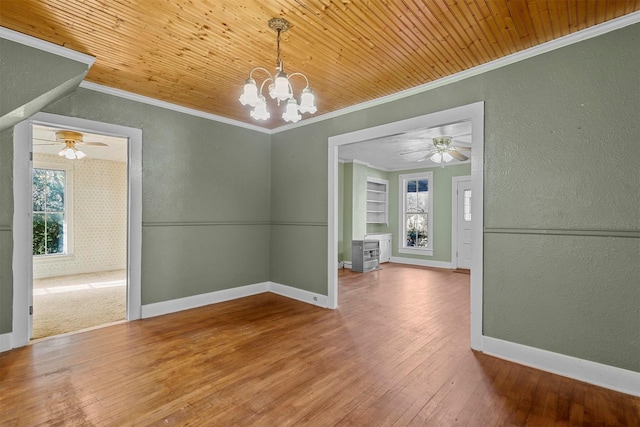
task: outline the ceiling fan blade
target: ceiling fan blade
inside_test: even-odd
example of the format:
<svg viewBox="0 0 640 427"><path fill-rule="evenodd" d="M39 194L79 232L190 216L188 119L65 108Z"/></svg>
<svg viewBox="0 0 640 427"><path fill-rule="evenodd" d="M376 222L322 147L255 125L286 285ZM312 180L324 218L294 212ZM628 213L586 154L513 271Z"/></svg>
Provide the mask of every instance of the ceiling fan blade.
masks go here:
<svg viewBox="0 0 640 427"><path fill-rule="evenodd" d="M418 153L428 151L432 149L428 148L426 149L424 149L409 151L399 153L399 155L406 155Z"/></svg>
<svg viewBox="0 0 640 427"><path fill-rule="evenodd" d="M429 150L424 156L419 159L415 161L420 162L422 162L429 159L433 154L437 152L437 150Z"/></svg>
<svg viewBox="0 0 640 427"><path fill-rule="evenodd" d="M37 146L48 146L57 145L60 143L52 142L47 142L43 143L35 143L32 145Z"/></svg>
<svg viewBox="0 0 640 427"><path fill-rule="evenodd" d="M458 160L463 161L468 160L468 157L462 154L455 149L452 149L448 151L449 154Z"/></svg>
<svg viewBox="0 0 640 427"><path fill-rule="evenodd" d="M459 151L465 151L469 152L471 151L471 147L461 146L456 146L452 148Z"/></svg>
<svg viewBox="0 0 640 427"><path fill-rule="evenodd" d="M41 141L47 143L52 144L61 143L58 141L50 139L38 138L33 138L34 141Z"/></svg>
<svg viewBox="0 0 640 427"><path fill-rule="evenodd" d="M100 142L80 142L79 145L92 146L108 146L108 144Z"/></svg>

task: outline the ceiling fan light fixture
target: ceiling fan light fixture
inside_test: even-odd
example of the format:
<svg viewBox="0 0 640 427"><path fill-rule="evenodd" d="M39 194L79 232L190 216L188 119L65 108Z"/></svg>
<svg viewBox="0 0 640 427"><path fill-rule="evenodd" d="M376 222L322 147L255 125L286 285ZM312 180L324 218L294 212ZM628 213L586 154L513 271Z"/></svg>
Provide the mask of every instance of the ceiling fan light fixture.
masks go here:
<svg viewBox="0 0 640 427"><path fill-rule="evenodd" d="M242 105L249 105L255 109L250 112L251 117L258 120L267 120L270 116L265 102L261 105L261 100L265 100L262 91L266 83L269 96L277 101L278 107L281 102L287 101L282 118L286 121L295 123L302 118L298 112L312 114L316 112L315 99L307 78L304 74L297 72L288 75L284 70L283 62L280 57L280 45L281 33L290 29L290 23L282 18L272 18L268 23L270 28L277 32L277 55L275 75L272 75L265 67L255 67L250 70L249 77L245 83L243 92L239 100ZM300 106L295 100L293 87L291 83L291 77L300 76L306 81L306 85L302 92ZM259 89L252 75L257 69L265 72L268 76L261 84Z"/></svg>
<svg viewBox="0 0 640 427"><path fill-rule="evenodd" d="M430 157L431 161L437 164L441 164L444 168L444 163L447 163L453 160L454 158L449 152L449 146L451 142L451 137L446 136L442 136L433 138L433 144L437 151Z"/></svg>

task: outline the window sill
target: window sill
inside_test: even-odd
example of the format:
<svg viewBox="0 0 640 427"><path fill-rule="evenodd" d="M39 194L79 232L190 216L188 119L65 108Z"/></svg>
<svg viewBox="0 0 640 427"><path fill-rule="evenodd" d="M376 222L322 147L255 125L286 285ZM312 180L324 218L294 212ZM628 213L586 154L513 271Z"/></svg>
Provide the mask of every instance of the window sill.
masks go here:
<svg viewBox="0 0 640 427"><path fill-rule="evenodd" d="M423 249L403 248L398 248L398 252L400 253L407 254L411 254L425 256L433 256L433 250L431 249Z"/></svg>

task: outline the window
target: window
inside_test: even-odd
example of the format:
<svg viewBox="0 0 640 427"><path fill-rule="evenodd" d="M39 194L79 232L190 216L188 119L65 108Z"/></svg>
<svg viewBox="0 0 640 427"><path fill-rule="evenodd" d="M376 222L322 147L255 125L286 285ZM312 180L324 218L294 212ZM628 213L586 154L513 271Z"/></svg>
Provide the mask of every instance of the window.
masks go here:
<svg viewBox="0 0 640 427"><path fill-rule="evenodd" d="M467 189L468 190L464 190L463 197L463 204L464 202L463 211L463 219L466 223L471 221L471 190Z"/></svg>
<svg viewBox="0 0 640 427"><path fill-rule="evenodd" d="M400 192L399 209L400 226L399 253L411 253L432 256L433 252L432 226L433 222L433 207L432 172L424 172L415 174L399 175Z"/></svg>
<svg viewBox="0 0 640 427"><path fill-rule="evenodd" d="M71 255L70 241L70 223L71 217L70 213L71 193L68 183L72 181L70 168L65 165L50 164L34 164L32 179L33 224L33 256Z"/></svg>

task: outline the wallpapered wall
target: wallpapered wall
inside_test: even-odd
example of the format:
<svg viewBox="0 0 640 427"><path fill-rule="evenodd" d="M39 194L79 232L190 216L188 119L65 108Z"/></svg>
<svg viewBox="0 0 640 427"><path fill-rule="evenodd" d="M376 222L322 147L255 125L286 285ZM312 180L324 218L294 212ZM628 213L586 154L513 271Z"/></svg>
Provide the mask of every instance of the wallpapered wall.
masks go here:
<svg viewBox="0 0 640 427"><path fill-rule="evenodd" d="M70 161L55 155L34 154L34 166L39 162L66 164L72 162L73 170L74 254L70 257L57 257L48 259L34 258L34 278L39 278L97 271L106 271L126 268L127 182L127 164L123 162L108 161L87 158L77 161Z"/></svg>

